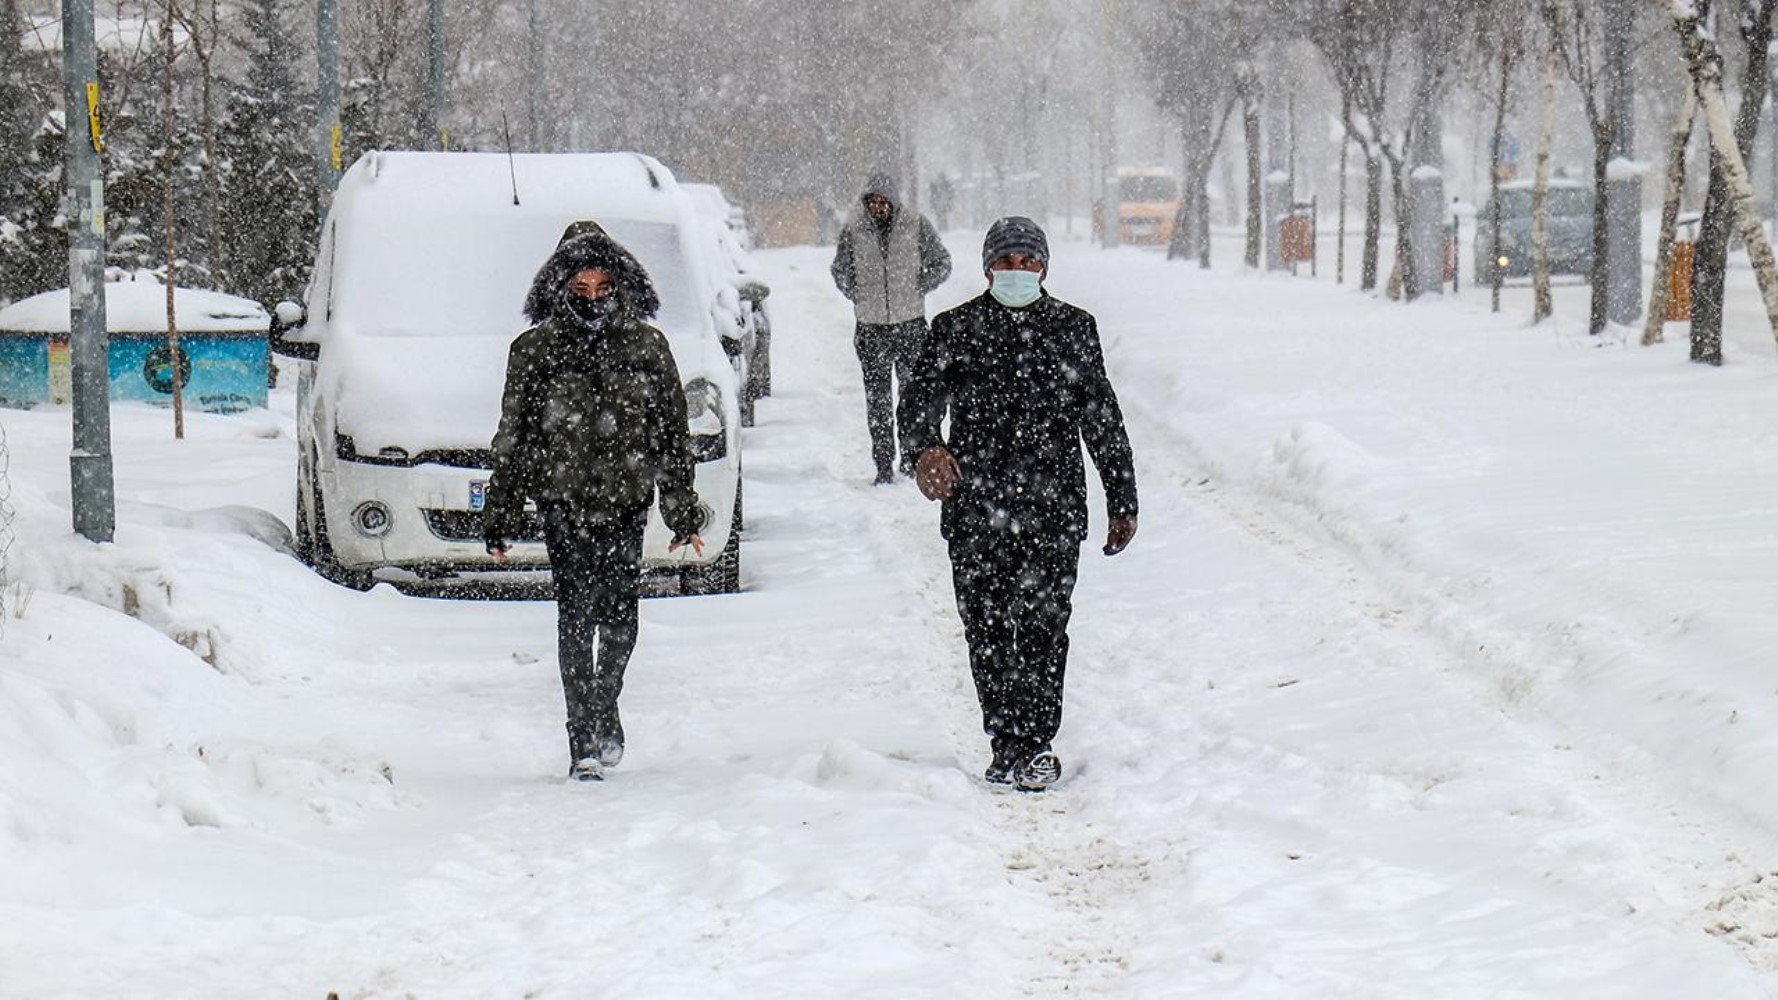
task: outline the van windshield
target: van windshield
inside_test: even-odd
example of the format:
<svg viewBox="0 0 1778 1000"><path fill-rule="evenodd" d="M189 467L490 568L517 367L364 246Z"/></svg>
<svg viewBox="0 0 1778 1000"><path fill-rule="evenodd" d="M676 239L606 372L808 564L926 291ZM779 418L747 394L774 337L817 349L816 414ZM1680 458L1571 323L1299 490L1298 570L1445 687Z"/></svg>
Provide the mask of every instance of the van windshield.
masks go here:
<svg viewBox="0 0 1778 1000"><path fill-rule="evenodd" d="M343 229L334 261L334 312L360 334L375 336L478 336L509 338L530 325L521 309L535 273L549 257L567 224L559 218L468 212L446 218L393 217L354 227L350 244ZM710 304L685 256L678 229L671 224L614 219L595 220L640 260L656 287L662 307L653 322L669 331L698 329Z"/></svg>
<svg viewBox="0 0 1778 1000"><path fill-rule="evenodd" d="M1124 202L1141 203L1172 202L1178 199L1178 186L1175 178L1158 176L1126 176L1118 179L1119 199Z"/></svg>

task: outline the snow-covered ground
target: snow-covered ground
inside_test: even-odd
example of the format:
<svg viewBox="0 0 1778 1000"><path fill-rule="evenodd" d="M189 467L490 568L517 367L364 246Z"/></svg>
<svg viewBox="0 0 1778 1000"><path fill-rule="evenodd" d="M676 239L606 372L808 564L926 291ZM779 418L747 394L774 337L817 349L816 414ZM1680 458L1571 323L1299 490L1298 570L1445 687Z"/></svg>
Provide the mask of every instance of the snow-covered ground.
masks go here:
<svg viewBox="0 0 1778 1000"><path fill-rule="evenodd" d="M2 413L17 517L0 654L0 995L24 997L976 997L1778 997L1778 803L1767 762L1777 749L1778 573L1778 361L1750 348L1721 371L1686 365L1682 343L1644 350L1485 313L1482 296L1403 308L1311 280L1196 271L1143 251L1059 246L1051 289L1097 313L1137 451L1143 529L1126 555L1082 559L1059 789L1039 797L992 791L935 511L907 484L873 489L849 319L817 248L759 254L774 291L776 389L746 441L748 527L742 596L650 601L624 701L631 755L603 785L566 784L551 604L436 601L329 587L279 549L295 467L287 394L269 414L191 418L192 440L173 443L167 413L118 407L119 542L96 549L67 535L67 412ZM933 298L942 308L975 293L975 244L957 238L958 277Z"/></svg>

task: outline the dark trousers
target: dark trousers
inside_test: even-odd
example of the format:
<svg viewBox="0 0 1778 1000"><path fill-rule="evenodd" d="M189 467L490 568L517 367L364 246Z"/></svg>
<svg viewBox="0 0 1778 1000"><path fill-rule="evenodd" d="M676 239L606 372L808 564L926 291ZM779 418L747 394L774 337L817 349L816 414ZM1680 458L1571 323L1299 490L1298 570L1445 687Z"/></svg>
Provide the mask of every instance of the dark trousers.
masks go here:
<svg viewBox="0 0 1778 1000"><path fill-rule="evenodd" d="M903 323L883 325L858 323L856 328L855 343L863 374L867 411L867 422L872 444L872 456L879 475L891 475L895 470L897 453L895 432L898 393L891 383L892 373L897 387L906 388L912 366L924 344L928 329L924 318ZM905 470L910 470L917 456L903 454L900 465Z"/></svg>
<svg viewBox="0 0 1778 1000"><path fill-rule="evenodd" d="M558 654L565 698L570 752L573 759L595 755L598 738L618 733L617 701L638 632L638 581L647 508L614 516L601 516L563 506L549 506L543 510L544 533L558 609Z"/></svg>
<svg viewBox="0 0 1778 1000"><path fill-rule="evenodd" d="M952 530L949 545L955 591L984 724L996 754L1028 754L1048 747L1060 727L1068 642L1067 631L1078 568L1080 543L1072 537L1036 537L1004 531L960 528Z"/></svg>

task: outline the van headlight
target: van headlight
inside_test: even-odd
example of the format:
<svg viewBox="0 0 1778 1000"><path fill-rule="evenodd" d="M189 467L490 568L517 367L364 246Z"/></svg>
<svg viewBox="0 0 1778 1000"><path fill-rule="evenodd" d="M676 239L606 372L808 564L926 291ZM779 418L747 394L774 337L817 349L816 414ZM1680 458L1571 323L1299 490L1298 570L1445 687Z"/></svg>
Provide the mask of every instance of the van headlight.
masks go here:
<svg viewBox="0 0 1778 1000"><path fill-rule="evenodd" d="M685 387L690 448L694 461L700 463L722 460L727 454L727 432L721 392L715 385L704 379L695 379Z"/></svg>

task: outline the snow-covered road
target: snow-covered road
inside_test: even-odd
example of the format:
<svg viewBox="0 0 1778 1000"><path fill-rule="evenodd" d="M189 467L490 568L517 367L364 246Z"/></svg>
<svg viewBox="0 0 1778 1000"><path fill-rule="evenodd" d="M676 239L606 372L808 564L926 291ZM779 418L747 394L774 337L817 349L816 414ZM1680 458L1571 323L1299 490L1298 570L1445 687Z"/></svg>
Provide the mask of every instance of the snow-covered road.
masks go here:
<svg viewBox="0 0 1778 1000"><path fill-rule="evenodd" d="M1067 783L1043 797L992 791L935 511L907 484L873 489L847 311L816 248L761 254L774 294L776 388L747 440L744 595L649 602L624 701L631 755L602 786L565 784L550 604L442 601L333 589L261 540L276 535L258 509L289 519L290 415L195 419L192 442L168 442L164 413L118 408L119 543L100 551L66 538L66 412L4 413L19 534L0 650L0 996L685 997L1774 997L1778 983L1778 802L1765 779L1778 725L1769 673L1777 485L1778 367L1761 360L1707 375L1682 364L1683 347L1602 350L1453 303L1399 308L1313 282L1194 271L1135 249L1109 254L1062 244L1051 288L1098 314L1138 458L1143 530L1125 556L1083 556L1063 736ZM933 298L942 307L975 292L972 244L956 240L961 275Z"/></svg>

